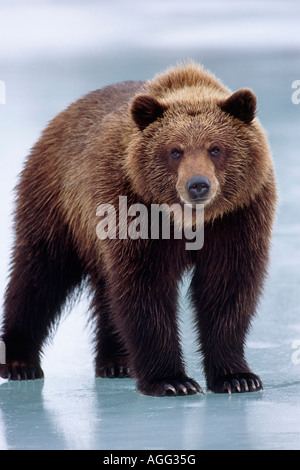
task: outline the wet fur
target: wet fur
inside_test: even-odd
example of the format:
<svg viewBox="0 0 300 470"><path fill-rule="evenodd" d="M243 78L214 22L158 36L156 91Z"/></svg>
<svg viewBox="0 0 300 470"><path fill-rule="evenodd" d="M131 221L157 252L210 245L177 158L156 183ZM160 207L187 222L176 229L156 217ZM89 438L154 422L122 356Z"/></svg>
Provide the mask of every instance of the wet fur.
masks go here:
<svg viewBox="0 0 300 470"><path fill-rule="evenodd" d="M141 393L154 395L195 393L201 389L193 379L186 377L179 340L177 319L178 283L187 268L193 271L190 298L194 309L199 341L208 388L216 392L253 390L262 388L261 380L252 373L244 357L245 339L260 296L267 268L269 247L276 200L276 189L270 153L264 133L255 115L255 98L251 91L242 91L237 98L214 77L195 63L169 70L147 82L127 82L110 86L86 95L56 117L45 130L29 155L18 185L15 218L15 235L10 279L5 297L2 337L6 344L7 364L0 367L2 377L21 379L43 377L39 359L43 345L68 298L86 279L93 294L92 309L95 326L96 348L95 368L97 376L134 376ZM145 205L179 202L176 186L179 178L188 178L191 165L187 164L179 172L180 163L172 162L164 156L174 141L192 149L185 161L193 162L193 171L209 173L216 182L216 196L205 210L205 243L200 251L186 251L185 240L99 240L96 235L96 209L100 203L109 203L117 207L119 195L127 195L129 205L138 201ZM213 164L206 156L206 144L212 133L224 148L223 158Z"/></svg>

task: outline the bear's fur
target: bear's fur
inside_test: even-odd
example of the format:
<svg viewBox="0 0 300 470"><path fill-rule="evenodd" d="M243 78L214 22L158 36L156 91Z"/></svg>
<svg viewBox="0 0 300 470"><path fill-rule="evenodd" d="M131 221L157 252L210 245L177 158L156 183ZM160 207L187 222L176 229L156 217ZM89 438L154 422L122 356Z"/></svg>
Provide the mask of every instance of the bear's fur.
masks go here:
<svg viewBox="0 0 300 470"><path fill-rule="evenodd" d="M39 356L43 345L68 298L86 280L93 293L92 312L96 331L96 377L134 376L140 392L151 395L175 395L202 392L197 382L186 376L179 340L177 319L178 283L187 269L192 270L190 297L194 308L199 341L208 388L215 392L242 392L262 389L261 380L250 369L244 357L244 341L261 292L266 271L276 195L272 160L265 135L256 116L256 98L251 90L243 89L233 93L200 66L192 63L168 70L147 82L123 82L91 93L71 105L51 122L31 151L17 188L17 204L15 218L15 240L10 280L5 297L2 340L6 343L7 364L0 366L1 377L20 380L43 377ZM96 230L99 219L96 215L98 205L108 203L117 209L120 196L127 196L128 205L141 203L148 207L152 204L187 204L195 210L197 203L204 203L204 247L199 250L187 250L185 237L174 239L98 239Z"/></svg>

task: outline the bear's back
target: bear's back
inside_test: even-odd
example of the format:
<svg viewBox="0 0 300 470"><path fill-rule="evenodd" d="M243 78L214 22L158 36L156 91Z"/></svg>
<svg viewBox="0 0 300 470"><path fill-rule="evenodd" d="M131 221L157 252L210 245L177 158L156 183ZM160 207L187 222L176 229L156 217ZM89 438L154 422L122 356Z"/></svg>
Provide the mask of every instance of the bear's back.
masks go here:
<svg viewBox="0 0 300 470"><path fill-rule="evenodd" d="M86 95L71 105L72 106L76 107L80 106L80 112L87 110L94 112L103 114L105 116L110 113L116 111L120 108L128 104L135 94L141 90L144 82L140 81L125 81L123 82L119 82L91 92ZM82 104L83 108L81 108Z"/></svg>

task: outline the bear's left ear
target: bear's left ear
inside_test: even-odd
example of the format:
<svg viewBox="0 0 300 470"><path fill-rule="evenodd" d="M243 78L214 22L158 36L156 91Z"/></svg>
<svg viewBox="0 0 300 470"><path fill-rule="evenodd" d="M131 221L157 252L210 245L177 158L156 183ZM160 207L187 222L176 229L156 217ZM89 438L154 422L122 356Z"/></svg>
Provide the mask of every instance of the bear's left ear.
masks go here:
<svg viewBox="0 0 300 470"><path fill-rule="evenodd" d="M135 122L142 131L150 124L162 116L164 112L168 107L149 95L138 95L134 100L131 106L131 113L133 118Z"/></svg>
<svg viewBox="0 0 300 470"><path fill-rule="evenodd" d="M241 89L232 94L231 96L220 104L222 110L248 124L254 119L256 110L256 97L250 89Z"/></svg>

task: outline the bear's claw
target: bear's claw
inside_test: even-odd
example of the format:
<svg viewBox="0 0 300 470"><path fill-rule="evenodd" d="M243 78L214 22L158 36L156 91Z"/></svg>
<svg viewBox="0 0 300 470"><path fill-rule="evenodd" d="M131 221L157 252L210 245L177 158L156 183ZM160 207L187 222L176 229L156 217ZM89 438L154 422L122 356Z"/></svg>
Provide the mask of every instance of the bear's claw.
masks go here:
<svg viewBox="0 0 300 470"><path fill-rule="evenodd" d="M131 374L130 367L126 366L118 365L110 365L108 366L104 366L99 368L97 373L97 377L108 378L118 378L131 377Z"/></svg>
<svg viewBox="0 0 300 470"><path fill-rule="evenodd" d="M177 380L174 379L162 381L156 383L152 383L149 387L139 387L140 392L147 395L156 396L180 396L193 395L199 393L205 394L200 386L195 380L188 378L185 379Z"/></svg>
<svg viewBox="0 0 300 470"><path fill-rule="evenodd" d="M194 382L192 383L188 381L183 383L176 382L175 384L165 383L163 387L166 396L177 396L191 395L199 393L203 393L203 392L200 386L196 383Z"/></svg>
<svg viewBox="0 0 300 470"><path fill-rule="evenodd" d="M262 383L259 377L252 373L241 373L237 374L230 374L218 378L210 389L216 393L229 393L227 394L258 391L263 389Z"/></svg>

